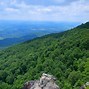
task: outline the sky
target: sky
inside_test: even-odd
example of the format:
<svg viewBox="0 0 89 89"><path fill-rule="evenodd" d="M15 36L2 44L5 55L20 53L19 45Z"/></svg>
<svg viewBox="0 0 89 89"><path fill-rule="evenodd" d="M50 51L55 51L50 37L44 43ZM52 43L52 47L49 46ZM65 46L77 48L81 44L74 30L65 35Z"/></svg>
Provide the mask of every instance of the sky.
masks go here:
<svg viewBox="0 0 89 89"><path fill-rule="evenodd" d="M62 22L60 21L65 22L85 22L89 21L89 0L0 0L0 20L22 20L37 21L55 21Z"/></svg>

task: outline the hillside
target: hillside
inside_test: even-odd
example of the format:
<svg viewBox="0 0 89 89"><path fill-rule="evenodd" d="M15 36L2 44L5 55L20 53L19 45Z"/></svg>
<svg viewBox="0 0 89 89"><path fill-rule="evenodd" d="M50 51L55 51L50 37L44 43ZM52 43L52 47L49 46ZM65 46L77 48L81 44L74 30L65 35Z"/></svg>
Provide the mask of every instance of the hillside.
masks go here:
<svg viewBox="0 0 89 89"><path fill-rule="evenodd" d="M33 40L25 42L21 44L14 46L2 51L0 51L0 89L21 89L21 88L25 82L31 80L38 79L41 74L45 72L46 73L56 76L57 80L58 80L57 83L60 87L60 89L79 89L79 87L87 82L89 82L89 23L86 23L68 31L62 32L63 33L52 34L37 38Z"/></svg>
<svg viewBox="0 0 89 89"><path fill-rule="evenodd" d="M37 35L31 34L32 35L27 35L22 37L16 38L8 38L1 40L0 41L0 49L4 49L8 47L19 43L24 42L28 40L30 40L37 37Z"/></svg>
<svg viewBox="0 0 89 89"><path fill-rule="evenodd" d="M30 21L32 22L28 21L12 21L14 20L10 21L6 20L7 21L0 21L0 49L3 49L16 44L19 43L24 42L28 40L30 40L34 38L43 36L48 34L53 33L61 32L70 28L74 27L80 23L72 23L60 22L62 23L54 22L43 22L37 21L39 22Z"/></svg>

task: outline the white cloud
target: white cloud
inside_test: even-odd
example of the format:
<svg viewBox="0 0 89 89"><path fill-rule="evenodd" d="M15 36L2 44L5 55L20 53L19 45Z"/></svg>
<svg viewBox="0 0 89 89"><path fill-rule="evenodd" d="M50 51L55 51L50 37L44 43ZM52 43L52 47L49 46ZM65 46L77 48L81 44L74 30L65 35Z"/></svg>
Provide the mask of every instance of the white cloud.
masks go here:
<svg viewBox="0 0 89 89"><path fill-rule="evenodd" d="M13 8L8 8L10 7L6 8L5 7L5 11L10 12L18 12L20 10Z"/></svg>
<svg viewBox="0 0 89 89"><path fill-rule="evenodd" d="M35 20L43 20L58 21L80 21L80 22L89 20L89 2L88 2L84 0L79 0L68 5L55 5L57 6L53 5L49 6L35 5L26 4L25 1L23 1L19 3L18 4L17 0L12 0L8 3L10 4L5 4L8 2L4 3L1 4L5 5L2 7L4 8L3 12L6 13L4 17L5 18L14 19L12 18L16 19L20 19ZM3 18L3 14L2 15L1 13L0 18ZM59 0L57 0L55 0L57 1ZM61 1L63 0L60 0Z"/></svg>

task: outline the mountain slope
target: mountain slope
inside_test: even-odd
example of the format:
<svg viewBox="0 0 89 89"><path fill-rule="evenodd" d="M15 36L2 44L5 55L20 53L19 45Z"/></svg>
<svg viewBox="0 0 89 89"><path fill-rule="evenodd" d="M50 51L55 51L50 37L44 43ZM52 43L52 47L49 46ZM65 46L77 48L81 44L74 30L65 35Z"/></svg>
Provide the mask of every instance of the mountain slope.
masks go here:
<svg viewBox="0 0 89 89"><path fill-rule="evenodd" d="M22 37L16 38L5 38L7 39L0 40L0 48L3 49L3 48L11 46L16 44L19 43L29 40L30 40L37 37L38 36L33 34L31 35L27 35Z"/></svg>
<svg viewBox="0 0 89 89"><path fill-rule="evenodd" d="M51 74L57 77L58 81L56 82L60 85L61 89L79 89L79 87L89 81L89 26L89 22L87 26L87 24L82 24L85 26L79 26L71 30L60 33L47 35L33 40L29 41L23 43L9 48L0 52L0 89L20 89L23 85L23 83L29 80L33 80L38 78L43 72Z"/></svg>
<svg viewBox="0 0 89 89"><path fill-rule="evenodd" d="M54 22L56 23L50 22L36 22L30 21L32 22L26 21L0 21L0 49L7 48L9 46L11 46L15 44L20 43L25 41L30 40L37 37L40 37L47 34L61 32L70 28L74 27L80 23L72 23L60 22L62 23L56 22L58 23Z"/></svg>

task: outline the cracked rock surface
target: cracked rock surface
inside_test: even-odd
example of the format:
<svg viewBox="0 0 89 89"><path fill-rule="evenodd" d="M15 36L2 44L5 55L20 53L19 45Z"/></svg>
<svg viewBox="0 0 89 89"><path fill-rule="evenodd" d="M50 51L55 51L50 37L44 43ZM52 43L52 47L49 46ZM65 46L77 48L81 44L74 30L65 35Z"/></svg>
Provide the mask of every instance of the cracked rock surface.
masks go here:
<svg viewBox="0 0 89 89"><path fill-rule="evenodd" d="M47 74L43 73L40 79L39 80L29 81L25 83L23 88L21 89L60 89L58 85L55 83L56 79L54 76Z"/></svg>

